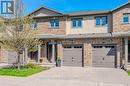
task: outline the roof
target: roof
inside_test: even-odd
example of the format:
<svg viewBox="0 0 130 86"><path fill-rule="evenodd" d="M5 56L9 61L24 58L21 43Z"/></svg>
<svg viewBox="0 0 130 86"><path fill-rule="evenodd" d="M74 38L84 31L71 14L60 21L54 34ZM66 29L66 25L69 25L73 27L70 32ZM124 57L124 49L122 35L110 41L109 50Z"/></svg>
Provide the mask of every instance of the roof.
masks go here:
<svg viewBox="0 0 130 86"><path fill-rule="evenodd" d="M84 11L79 11L73 12L69 12L63 13L70 16L72 16L85 15L90 15L94 14L92 15L97 14L101 14L110 13L110 10L86 10Z"/></svg>
<svg viewBox="0 0 130 86"><path fill-rule="evenodd" d="M103 38L116 37L126 37L130 36L130 32L120 32L116 33L98 33L84 34L75 34L61 35L47 34L38 34L37 37L41 39L74 39L87 38Z"/></svg>
<svg viewBox="0 0 130 86"><path fill-rule="evenodd" d="M114 11L120 8L129 4L130 4L130 1L127 2L111 10L112 11Z"/></svg>
<svg viewBox="0 0 130 86"><path fill-rule="evenodd" d="M73 16L86 15L102 14L110 13L128 4L130 4L130 1L126 3L111 10L86 10L82 11L68 12L62 13L57 11L53 9L51 9L47 7L43 6L45 7L41 7L32 12L33 13L27 14L30 15L42 9L46 9L57 13L59 14Z"/></svg>
<svg viewBox="0 0 130 86"><path fill-rule="evenodd" d="M85 15L89 15L102 14L110 13L128 4L130 4L130 0L129 2L125 3L122 5L115 8L111 10L86 10L82 11L68 12L62 13L50 8L46 7L47 6L41 7L39 8L32 12L33 13L28 14L28 16L32 14L37 12L38 11L42 9L46 9L54 12L62 15L74 16Z"/></svg>
<svg viewBox="0 0 130 86"><path fill-rule="evenodd" d="M38 11L42 9L46 9L54 12L59 14L69 16L73 16L86 15L90 15L99 14L103 14L110 13L110 10L88 10L80 11L70 12L66 12L62 13L49 8L45 7L41 7L31 13L29 14L28 15L28 16L32 14L37 12Z"/></svg>
<svg viewBox="0 0 130 86"><path fill-rule="evenodd" d="M62 13L55 10L47 7L45 5L43 8L43 6L39 8L38 8L32 12L28 14L28 16L32 15L32 14L37 12L38 11L42 9L46 9L54 12L59 14L63 14Z"/></svg>

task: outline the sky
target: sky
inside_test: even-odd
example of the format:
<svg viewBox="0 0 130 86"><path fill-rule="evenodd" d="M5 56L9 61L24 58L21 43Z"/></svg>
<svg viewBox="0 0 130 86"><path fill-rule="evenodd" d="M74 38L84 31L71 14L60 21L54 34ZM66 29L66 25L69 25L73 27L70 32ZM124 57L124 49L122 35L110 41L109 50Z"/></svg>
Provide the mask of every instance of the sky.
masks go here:
<svg viewBox="0 0 130 86"><path fill-rule="evenodd" d="M45 6L58 11L63 12L77 11L82 10L109 10L114 8L124 3L128 2L128 0L23 0L24 4L25 10L27 14L33 11L42 6Z"/></svg>
<svg viewBox="0 0 130 86"><path fill-rule="evenodd" d="M124 3L128 2L128 0L24 0L24 5L26 9L27 13L29 13L42 6L46 6L52 9L54 9L61 12L68 12L72 11L87 10L109 10L114 8L118 6L123 4Z"/></svg>

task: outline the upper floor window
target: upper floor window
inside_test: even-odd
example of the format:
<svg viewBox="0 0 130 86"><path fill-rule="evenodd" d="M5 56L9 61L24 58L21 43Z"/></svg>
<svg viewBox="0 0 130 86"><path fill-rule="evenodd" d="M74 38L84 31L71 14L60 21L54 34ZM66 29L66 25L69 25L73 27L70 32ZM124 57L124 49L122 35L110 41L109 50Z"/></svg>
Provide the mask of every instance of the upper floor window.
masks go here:
<svg viewBox="0 0 130 86"><path fill-rule="evenodd" d="M37 22L36 21L32 21L31 24L31 29L33 29L37 28Z"/></svg>
<svg viewBox="0 0 130 86"><path fill-rule="evenodd" d="M72 26L73 28L77 28L82 27L82 18L73 18L72 21Z"/></svg>
<svg viewBox="0 0 130 86"><path fill-rule="evenodd" d="M107 16L101 16L99 17L95 17L96 21L96 26L103 26L107 24Z"/></svg>
<svg viewBox="0 0 130 86"><path fill-rule="evenodd" d="M24 27L22 24L18 26L18 31L22 31Z"/></svg>
<svg viewBox="0 0 130 86"><path fill-rule="evenodd" d="M124 15L123 13L123 23L129 23L129 14L125 13Z"/></svg>
<svg viewBox="0 0 130 86"><path fill-rule="evenodd" d="M50 22L50 28L59 28L59 20L57 19L51 19Z"/></svg>

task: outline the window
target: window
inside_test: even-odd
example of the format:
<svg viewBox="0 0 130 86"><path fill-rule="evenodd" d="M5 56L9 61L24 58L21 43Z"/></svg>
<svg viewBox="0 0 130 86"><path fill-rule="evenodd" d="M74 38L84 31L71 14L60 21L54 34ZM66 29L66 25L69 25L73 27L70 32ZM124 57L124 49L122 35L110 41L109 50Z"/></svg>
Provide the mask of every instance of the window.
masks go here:
<svg viewBox="0 0 130 86"><path fill-rule="evenodd" d="M96 25L100 25L100 17L96 17Z"/></svg>
<svg viewBox="0 0 130 86"><path fill-rule="evenodd" d="M82 48L82 46L74 46L74 48Z"/></svg>
<svg viewBox="0 0 130 86"><path fill-rule="evenodd" d="M123 14L123 23L128 23L129 21L129 14L125 13L127 14Z"/></svg>
<svg viewBox="0 0 130 86"><path fill-rule="evenodd" d="M50 28L59 28L59 20L57 19L51 19L50 22Z"/></svg>
<svg viewBox="0 0 130 86"><path fill-rule="evenodd" d="M33 29L37 28L37 22L36 21L32 21L31 25L31 29Z"/></svg>
<svg viewBox="0 0 130 86"><path fill-rule="evenodd" d="M73 19L72 20L72 26L73 28L77 28L82 27L82 18L75 18Z"/></svg>
<svg viewBox="0 0 130 86"><path fill-rule="evenodd" d="M21 24L19 24L17 30L18 31L23 31L24 26Z"/></svg>
<svg viewBox="0 0 130 86"><path fill-rule="evenodd" d="M107 23L107 16L102 16L100 17L95 17L96 22L96 26L105 26Z"/></svg>
<svg viewBox="0 0 130 86"><path fill-rule="evenodd" d="M72 46L64 46L64 48L72 48Z"/></svg>
<svg viewBox="0 0 130 86"><path fill-rule="evenodd" d="M105 48L116 48L113 46L105 46Z"/></svg>
<svg viewBox="0 0 130 86"><path fill-rule="evenodd" d="M93 46L93 48L102 48L104 46Z"/></svg>
<svg viewBox="0 0 130 86"><path fill-rule="evenodd" d="M102 25L106 25L107 23L107 17L102 17Z"/></svg>

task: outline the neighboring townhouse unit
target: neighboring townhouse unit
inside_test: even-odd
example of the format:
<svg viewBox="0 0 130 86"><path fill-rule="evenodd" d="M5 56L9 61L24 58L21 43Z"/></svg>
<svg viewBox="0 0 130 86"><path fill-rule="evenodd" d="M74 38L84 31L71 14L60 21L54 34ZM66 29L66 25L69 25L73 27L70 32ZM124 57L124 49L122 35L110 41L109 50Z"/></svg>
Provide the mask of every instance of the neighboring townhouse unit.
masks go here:
<svg viewBox="0 0 130 86"><path fill-rule="evenodd" d="M46 41L46 43L38 46L38 50L34 52L28 52L28 55L25 56L25 58L29 58L30 61L33 62L41 63L46 65L50 64L55 65L57 60L57 59L61 59L61 65L64 66L71 66L82 67L86 66L99 67L110 67L115 68L120 67L124 65L129 68L130 62L130 37L129 39L130 33L130 2L126 3L121 6L112 10L100 10L82 11L63 13L58 12L54 10L50 9L46 7L41 7L35 11L29 14L28 16L33 16L34 21L32 22L33 29L37 29L37 36L42 40Z"/></svg>

